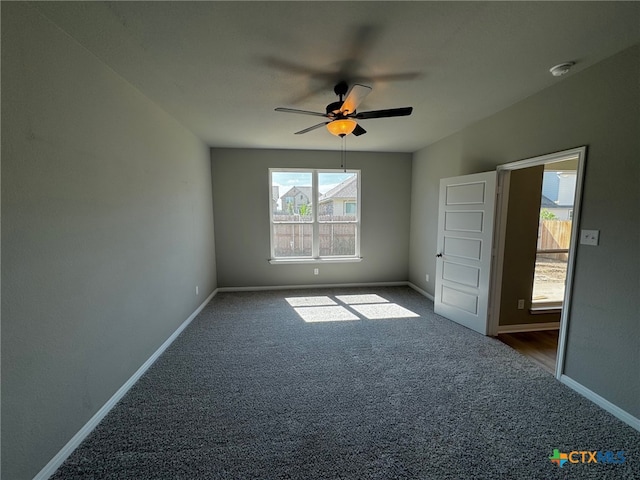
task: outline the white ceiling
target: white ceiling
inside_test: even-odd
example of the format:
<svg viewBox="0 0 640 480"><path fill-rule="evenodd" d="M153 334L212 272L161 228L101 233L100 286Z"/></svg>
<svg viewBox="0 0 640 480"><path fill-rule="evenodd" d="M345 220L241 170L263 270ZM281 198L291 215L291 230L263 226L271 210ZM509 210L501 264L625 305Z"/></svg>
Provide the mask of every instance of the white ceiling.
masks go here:
<svg viewBox="0 0 640 480"><path fill-rule="evenodd" d="M303 135L292 134L323 119L310 116L273 112L279 106L324 112L325 105L336 100L332 86L344 77L374 87L359 111L414 106L414 113L408 117L359 121L368 134L347 139L348 150L413 152L558 82L627 47L640 42L640 3L634 2L265 2L37 2L36 7L77 41L211 146L300 149L340 149L340 140L322 128ZM566 77L551 77L549 67L565 61L576 61L576 66Z"/></svg>

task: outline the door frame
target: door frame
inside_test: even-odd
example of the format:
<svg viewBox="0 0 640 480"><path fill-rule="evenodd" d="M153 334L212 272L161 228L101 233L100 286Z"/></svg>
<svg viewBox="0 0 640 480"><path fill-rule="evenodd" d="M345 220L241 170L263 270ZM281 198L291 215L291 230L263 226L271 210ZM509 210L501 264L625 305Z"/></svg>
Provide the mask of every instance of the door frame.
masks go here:
<svg viewBox="0 0 640 480"><path fill-rule="evenodd" d="M576 253L581 216L581 202L587 147L584 146L500 165L496 168L497 174L497 192L496 211L495 216L491 282L489 306L488 335L497 336L499 327L502 274L506 233L506 224L508 205L510 172L515 170L573 159L577 159L577 168L570 247L568 257L565 291L561 316L555 375L558 380L563 375L569 316L571 308L572 288Z"/></svg>

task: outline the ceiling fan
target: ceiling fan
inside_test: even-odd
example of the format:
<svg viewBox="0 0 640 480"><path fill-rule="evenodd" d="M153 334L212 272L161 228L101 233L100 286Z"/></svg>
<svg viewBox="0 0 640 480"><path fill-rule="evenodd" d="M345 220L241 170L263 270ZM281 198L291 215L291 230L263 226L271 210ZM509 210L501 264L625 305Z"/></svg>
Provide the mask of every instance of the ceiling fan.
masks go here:
<svg viewBox="0 0 640 480"><path fill-rule="evenodd" d="M371 91L371 87L359 84L354 84L349 91L347 83L343 81L334 86L334 91L340 100L327 105L325 113L279 107L274 111L289 113L294 113L324 117L328 120L294 133L303 134L324 126L334 135L342 137L352 133L357 137L367 132L355 120L407 116L412 113L413 107L407 107L361 112L357 112L357 107Z"/></svg>

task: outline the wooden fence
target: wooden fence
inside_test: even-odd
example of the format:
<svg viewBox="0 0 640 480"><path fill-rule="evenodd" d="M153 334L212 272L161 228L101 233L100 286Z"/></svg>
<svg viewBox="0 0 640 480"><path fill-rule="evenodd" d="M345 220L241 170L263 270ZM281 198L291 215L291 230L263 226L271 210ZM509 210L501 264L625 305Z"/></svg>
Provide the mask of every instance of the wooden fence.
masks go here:
<svg viewBox="0 0 640 480"><path fill-rule="evenodd" d="M275 255L280 257L297 256L311 256L312 228L312 223L276 223L273 237L274 241ZM319 250L321 256L344 255L355 255L356 225L352 223L319 223ZM276 221L288 222L297 218L286 215L273 215ZM354 216L333 216L330 220L339 221L353 221Z"/></svg>
<svg viewBox="0 0 640 480"><path fill-rule="evenodd" d="M320 224L319 239L320 256L331 256L340 255L347 256L355 254L355 242L356 228L355 224Z"/></svg>
<svg viewBox="0 0 640 480"><path fill-rule="evenodd" d="M570 245L572 222L571 220L542 220L540 224L537 248L540 251L548 251L548 255L552 255L559 260L567 260L568 254L564 252L553 253L553 250L568 250Z"/></svg>

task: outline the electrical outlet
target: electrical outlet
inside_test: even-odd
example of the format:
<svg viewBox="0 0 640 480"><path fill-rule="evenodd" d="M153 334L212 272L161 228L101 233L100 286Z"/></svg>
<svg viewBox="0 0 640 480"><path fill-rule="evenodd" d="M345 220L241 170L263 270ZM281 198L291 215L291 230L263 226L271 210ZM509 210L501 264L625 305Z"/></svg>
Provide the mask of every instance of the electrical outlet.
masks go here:
<svg viewBox="0 0 640 480"><path fill-rule="evenodd" d="M520 309L524 309L524 303L525 303L524 299L520 299L518 300L518 304L517 308Z"/></svg>
<svg viewBox="0 0 640 480"><path fill-rule="evenodd" d="M426 281L427 282L429 282L430 278L429 274L427 274L425 275Z"/></svg>
<svg viewBox="0 0 640 480"><path fill-rule="evenodd" d="M314 272L313 270L314 275L319 275L319 268L314 268Z"/></svg>

